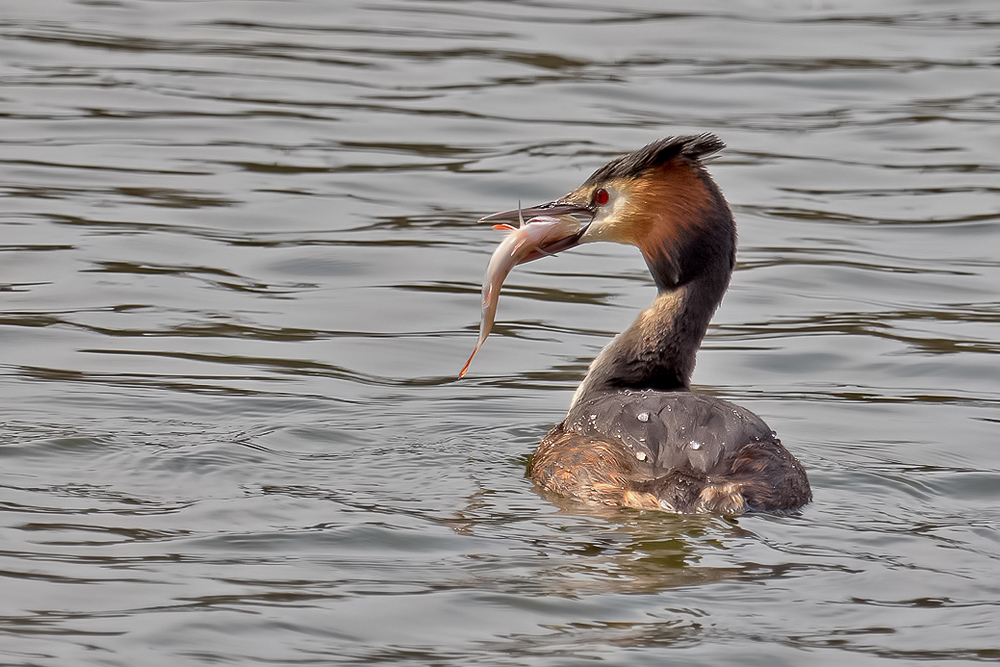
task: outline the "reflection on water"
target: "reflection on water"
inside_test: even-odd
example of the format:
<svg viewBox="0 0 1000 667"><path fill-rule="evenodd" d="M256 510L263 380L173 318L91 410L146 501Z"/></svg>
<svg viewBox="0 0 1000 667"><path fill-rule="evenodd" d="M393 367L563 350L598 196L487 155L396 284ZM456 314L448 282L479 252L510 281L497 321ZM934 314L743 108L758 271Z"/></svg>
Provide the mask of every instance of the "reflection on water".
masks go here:
<svg viewBox="0 0 1000 667"><path fill-rule="evenodd" d="M13 664L344 663L559 665L596 661L618 664L763 664L996 661L998 518L998 269L997 8L989 1L718 4L625 2L189 3L40 1L5 7L0 23L0 513L0 662ZM593 246L515 270L504 292L494 333L465 381L455 378L478 333L480 277L498 237L478 216L566 193L607 159L663 136L704 131L717 133L731 146L711 168L737 214L741 243L734 283L708 334L694 378L700 389L742 403L764 417L809 470L816 502L793 516L679 517L591 507L537 494L524 476L525 457L562 413L594 354L653 297L652 283L634 249Z"/></svg>

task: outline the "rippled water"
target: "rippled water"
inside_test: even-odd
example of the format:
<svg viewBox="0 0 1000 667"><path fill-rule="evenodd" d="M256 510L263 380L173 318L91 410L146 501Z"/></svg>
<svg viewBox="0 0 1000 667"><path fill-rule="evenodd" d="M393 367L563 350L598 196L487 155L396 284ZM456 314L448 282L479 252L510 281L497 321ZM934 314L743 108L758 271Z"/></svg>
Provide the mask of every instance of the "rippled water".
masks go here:
<svg viewBox="0 0 1000 667"><path fill-rule="evenodd" d="M993 0L941 2L443 2L193 2L36 0L4 3L0 20L0 661L5 665L341 664L483 665L967 663L1000 660L1000 9ZM498 325L463 382L455 377L477 338L481 271L500 236L474 220L491 211L548 200L569 190L607 159L663 136L704 131L717 132L731 147L711 168L737 214L741 241L738 269L700 355L696 384L761 414L809 469L816 500L796 516L686 517L592 508L539 496L524 477L526 455L563 412L589 360L655 293L635 250L595 245L516 270L501 301Z"/></svg>

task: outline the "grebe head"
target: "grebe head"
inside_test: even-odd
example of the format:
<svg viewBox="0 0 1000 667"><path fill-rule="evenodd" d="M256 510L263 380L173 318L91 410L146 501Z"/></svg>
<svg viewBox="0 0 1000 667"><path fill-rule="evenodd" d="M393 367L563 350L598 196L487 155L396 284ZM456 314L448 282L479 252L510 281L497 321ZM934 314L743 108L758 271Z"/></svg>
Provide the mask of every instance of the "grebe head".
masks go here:
<svg viewBox="0 0 1000 667"><path fill-rule="evenodd" d="M723 292L735 261L735 227L730 210L718 188L704 168L704 163L725 147L715 135L665 138L613 160L597 170L579 187L557 200L529 208L501 212L482 218L484 222L516 222L519 217L574 215L586 224L580 231L554 241L523 259L521 264L583 243L607 241L634 245L641 250L660 291L670 291L710 272L718 280L724 273Z"/></svg>

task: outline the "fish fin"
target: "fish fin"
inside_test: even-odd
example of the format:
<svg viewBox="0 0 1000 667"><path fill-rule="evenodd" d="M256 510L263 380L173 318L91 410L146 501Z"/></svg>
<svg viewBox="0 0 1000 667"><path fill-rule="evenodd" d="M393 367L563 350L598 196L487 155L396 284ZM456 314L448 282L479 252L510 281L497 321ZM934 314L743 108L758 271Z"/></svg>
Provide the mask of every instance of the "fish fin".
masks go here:
<svg viewBox="0 0 1000 667"><path fill-rule="evenodd" d="M479 341L475 347L472 353L458 375L458 379L462 379L467 372L471 364L473 359L478 351L483 341Z"/></svg>

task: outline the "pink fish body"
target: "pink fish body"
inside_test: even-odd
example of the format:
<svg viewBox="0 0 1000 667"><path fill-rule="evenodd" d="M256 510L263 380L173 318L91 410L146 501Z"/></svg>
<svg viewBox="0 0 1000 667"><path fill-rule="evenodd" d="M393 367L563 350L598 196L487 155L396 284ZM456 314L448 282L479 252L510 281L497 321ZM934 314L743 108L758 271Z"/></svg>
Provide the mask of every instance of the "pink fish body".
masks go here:
<svg viewBox="0 0 1000 667"><path fill-rule="evenodd" d="M541 249L551 242L565 237L579 230L580 222L571 216L551 217L547 215L533 218L526 222L522 219L519 229L505 224L497 224L493 228L510 230L510 232L493 253L485 273L482 291L482 318L479 338L473 351L458 377L462 378L466 373L474 357L490 332L494 322L501 288L504 281L512 269L535 252L546 254Z"/></svg>

